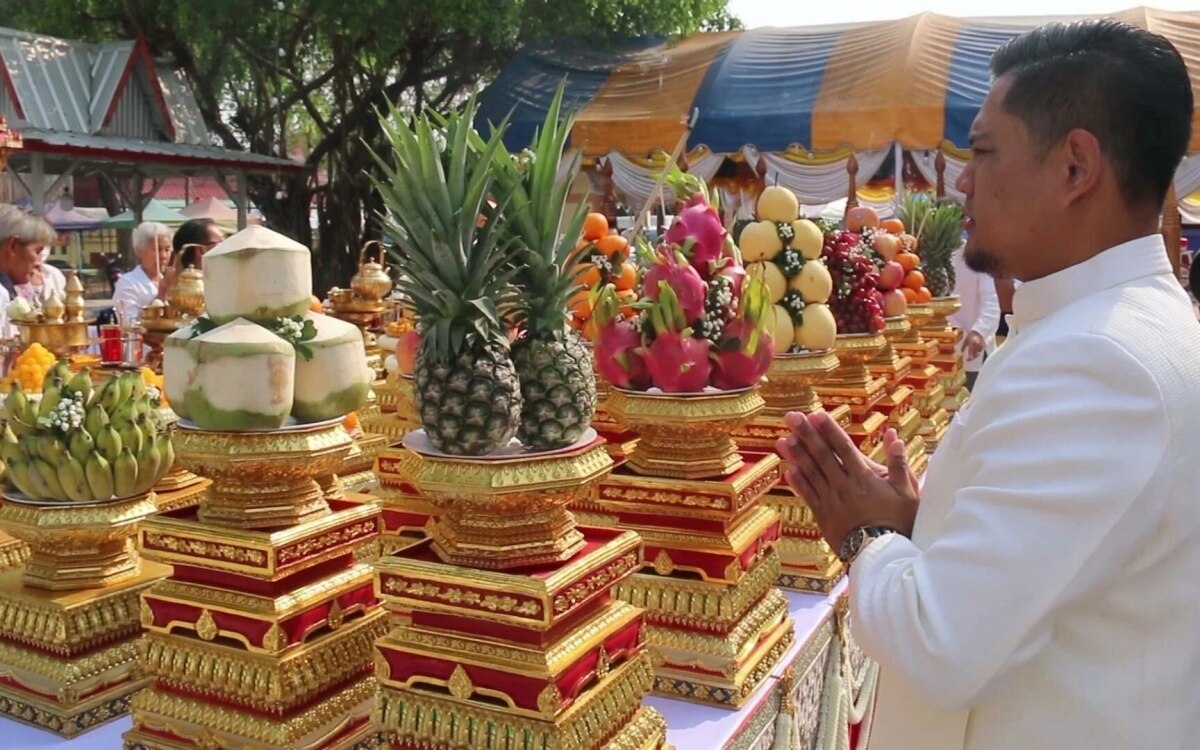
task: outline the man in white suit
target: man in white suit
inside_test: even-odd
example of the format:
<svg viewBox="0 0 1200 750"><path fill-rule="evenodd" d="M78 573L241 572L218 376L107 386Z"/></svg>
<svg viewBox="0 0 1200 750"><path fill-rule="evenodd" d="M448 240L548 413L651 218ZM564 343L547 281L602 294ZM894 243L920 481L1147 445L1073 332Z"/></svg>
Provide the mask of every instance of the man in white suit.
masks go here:
<svg viewBox="0 0 1200 750"><path fill-rule="evenodd" d="M959 345L963 355L963 366L966 373L968 389L973 390L977 377L986 357L992 354L996 347L996 334L1000 319L1000 305L994 281L990 276L975 271L968 267L963 252L955 252L953 260L955 271L955 294L959 297L961 308L950 320L951 324L965 332Z"/></svg>
<svg viewBox="0 0 1200 750"><path fill-rule="evenodd" d="M972 157L957 184L966 197L966 260L975 270L1023 281L1014 297L1013 334L985 365L970 403L957 413L919 488L904 461L904 446L889 432L887 467L868 462L827 415L788 415L794 433L779 442L789 482L810 504L827 540L850 564L850 601L856 639L882 666L869 750L1188 750L1200 747L1200 441L1200 327L1166 257L1157 222L1167 188L1190 140L1193 95L1184 62L1170 43L1157 35L1109 20L1043 27L1008 43L992 57L993 87L972 128Z"/></svg>

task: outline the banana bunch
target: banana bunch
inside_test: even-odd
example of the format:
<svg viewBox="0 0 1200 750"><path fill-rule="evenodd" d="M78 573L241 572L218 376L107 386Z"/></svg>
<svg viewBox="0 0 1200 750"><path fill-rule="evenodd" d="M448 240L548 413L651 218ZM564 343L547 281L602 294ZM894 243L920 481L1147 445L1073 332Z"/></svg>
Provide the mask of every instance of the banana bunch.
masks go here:
<svg viewBox="0 0 1200 750"><path fill-rule="evenodd" d="M0 436L0 458L5 466L5 480L30 499L84 502L102 501L145 493L165 475L175 460L169 433L159 423L155 406L140 373L123 373L110 379L101 390L95 392L88 369L72 374L64 360L47 372L41 402L28 399L19 386L15 386L4 401L5 418Z"/></svg>

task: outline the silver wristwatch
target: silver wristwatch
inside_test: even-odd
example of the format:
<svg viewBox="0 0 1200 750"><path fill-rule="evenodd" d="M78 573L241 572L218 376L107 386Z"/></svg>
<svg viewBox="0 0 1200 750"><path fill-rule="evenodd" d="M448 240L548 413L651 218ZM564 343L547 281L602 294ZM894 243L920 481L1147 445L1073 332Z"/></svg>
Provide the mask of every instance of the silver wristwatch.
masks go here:
<svg viewBox="0 0 1200 750"><path fill-rule="evenodd" d="M887 534L900 533L897 529L884 526L863 526L853 530L843 539L838 552L839 559L845 564L849 564L857 557L859 553L866 545L868 541Z"/></svg>

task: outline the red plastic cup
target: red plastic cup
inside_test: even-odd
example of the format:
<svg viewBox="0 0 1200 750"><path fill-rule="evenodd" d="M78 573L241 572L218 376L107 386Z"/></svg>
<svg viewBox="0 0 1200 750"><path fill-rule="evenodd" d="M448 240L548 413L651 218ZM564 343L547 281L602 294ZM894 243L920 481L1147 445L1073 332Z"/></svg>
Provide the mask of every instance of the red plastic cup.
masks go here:
<svg viewBox="0 0 1200 750"><path fill-rule="evenodd" d="M118 364L122 362L122 328L118 325L104 325L100 329L101 361L106 364Z"/></svg>

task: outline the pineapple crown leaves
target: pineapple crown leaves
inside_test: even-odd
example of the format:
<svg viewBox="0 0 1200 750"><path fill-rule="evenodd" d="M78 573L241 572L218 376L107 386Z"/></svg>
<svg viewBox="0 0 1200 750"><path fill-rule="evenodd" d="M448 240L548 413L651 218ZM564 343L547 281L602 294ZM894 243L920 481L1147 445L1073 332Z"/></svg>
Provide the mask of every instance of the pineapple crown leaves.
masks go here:
<svg viewBox="0 0 1200 750"><path fill-rule="evenodd" d="M493 129L490 139L476 141L472 123L476 107L474 96L462 111L442 117L431 114L415 118L411 124L404 122L394 105L381 123L388 147L386 157L372 151L382 177L371 177L387 212L382 217L384 231L394 242L397 249L391 257L400 274L400 290L410 298L427 335L421 349L436 361L446 361L462 351L465 344L492 342L508 346L502 319L515 303L515 293L510 283L516 271L513 261L516 250L492 219L481 221L489 195L499 212L507 206L511 194L495 183L492 164L505 124Z"/></svg>
<svg viewBox="0 0 1200 750"><path fill-rule="evenodd" d="M964 214L961 207L952 201L939 201L930 193L907 193L897 201L896 214L918 241L923 265L928 268L943 268L951 265L953 254L961 243L961 226Z"/></svg>
<svg viewBox="0 0 1200 750"><path fill-rule="evenodd" d="M568 217L567 206L569 192L580 169L580 154L570 155L565 171L560 174L560 165L574 121L573 114L563 112L565 80L557 90L527 152L532 156L524 161L511 154L501 142L494 152L492 161L495 183L512 197L507 208L495 214L504 235L518 246L514 284L521 293L515 318L534 335L559 336L564 333L569 297L581 287L580 277L587 268L578 262L587 249L575 247L586 217L586 206L580 204ZM475 146L482 147L482 136L475 134Z"/></svg>

